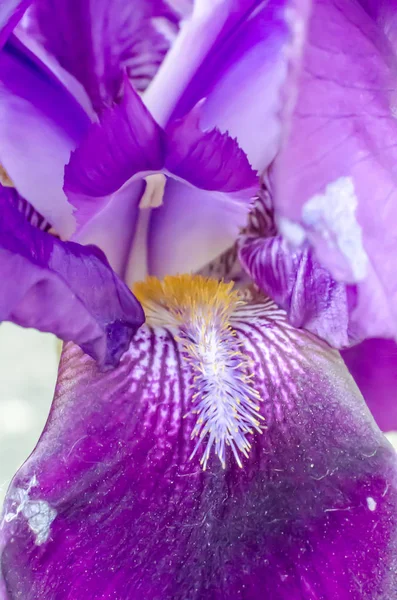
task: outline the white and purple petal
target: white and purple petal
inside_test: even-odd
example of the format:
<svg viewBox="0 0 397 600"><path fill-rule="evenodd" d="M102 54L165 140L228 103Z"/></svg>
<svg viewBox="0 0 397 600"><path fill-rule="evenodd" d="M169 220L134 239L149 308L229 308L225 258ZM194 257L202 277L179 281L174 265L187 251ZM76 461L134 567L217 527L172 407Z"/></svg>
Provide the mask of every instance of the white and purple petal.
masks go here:
<svg viewBox="0 0 397 600"><path fill-rule="evenodd" d="M114 366L128 346L133 335L144 319L141 307L127 287L113 272L102 252L94 246L83 246L70 242L63 242L29 223L21 210L21 201L13 188L1 188L0 207L0 268L2 284L2 292L0 300L0 321L11 321L24 327L31 327L54 334L66 341L74 340L87 353L97 360L101 368Z"/></svg>
<svg viewBox="0 0 397 600"><path fill-rule="evenodd" d="M8 492L1 533L1 563L6 600L23 596L24 600L65 600L69 598L192 600L258 600L268 596L275 600L368 600L397 598L396 571L397 468L395 454L375 425L362 398L337 353L311 335L292 328L273 305L261 302L241 308L232 323L238 340L254 362L252 383L262 396L261 412L267 429L250 437L252 448L240 470L228 450L226 469L212 456L205 473L191 453L197 441L191 439L195 418L191 413L193 368L170 328L142 326L119 366L112 372L100 373L92 360L70 343L64 350L51 417L35 451L16 476Z"/></svg>

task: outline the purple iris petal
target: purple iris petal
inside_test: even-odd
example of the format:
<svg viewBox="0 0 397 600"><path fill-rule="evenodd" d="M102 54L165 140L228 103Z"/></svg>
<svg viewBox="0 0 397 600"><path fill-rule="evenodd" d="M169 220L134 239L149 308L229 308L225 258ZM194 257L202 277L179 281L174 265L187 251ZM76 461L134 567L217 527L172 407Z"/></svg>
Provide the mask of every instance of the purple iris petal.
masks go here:
<svg viewBox="0 0 397 600"><path fill-rule="evenodd" d="M32 15L35 20L39 35L46 47L59 61L62 66L76 77L85 87L96 109L100 110L105 106L111 106L120 93L124 72L126 72L136 88L142 91L153 77L169 46L169 41L156 29L156 19L169 31L170 36L176 33L177 17L166 2L162 0L125 2L125 0L62 0L55 3L50 0L37 0L34 5Z"/></svg>
<svg viewBox="0 0 397 600"><path fill-rule="evenodd" d="M389 228L396 218L396 196L397 124L395 116L396 76L395 55L386 36L390 30L388 20L383 21L384 30L359 3L346 0L314 2L307 36L301 73L297 82L298 88L297 102L289 124L286 142L276 161L273 176L275 195L274 200L281 230L288 239L299 246L306 237L314 247L318 258L336 279L357 285L357 298L351 313L352 325L361 337L397 337L397 283L395 272L396 237ZM362 2L367 7L375 7L375 2ZM379 8L388 4L380 2Z"/></svg>
<svg viewBox="0 0 397 600"><path fill-rule="evenodd" d="M65 189L69 199L77 207L76 216L79 225L83 224L92 216L103 208L105 204L111 200L111 194L123 186L133 175L159 170L164 166L164 144L161 130L149 113L139 96L126 80L124 96L121 103L103 112L100 124L93 124L82 144L73 153L70 161L65 170Z"/></svg>
<svg viewBox="0 0 397 600"><path fill-rule="evenodd" d="M149 272L159 277L169 274L192 272L200 269L227 249L234 243L242 226L246 222L250 205L246 200L242 201L241 192L235 195L201 190L190 186L184 182L168 179L165 189L163 205L152 211L148 232L147 243L149 258Z"/></svg>
<svg viewBox="0 0 397 600"><path fill-rule="evenodd" d="M225 192L236 192L243 189L254 188L258 187L258 178L248 161L246 154L238 145L237 140L233 139L226 133L222 133L216 128L203 133L200 122L203 105L198 105L185 118L174 121L166 128L167 138L167 146L165 166L173 174L189 182L198 188L214 190Z"/></svg>
<svg viewBox="0 0 397 600"><path fill-rule="evenodd" d="M81 139L90 123L89 119L80 105L44 64L27 49L24 45L13 36L0 53L0 162L18 190L55 228L58 233L66 236L72 232L74 225L72 210L62 189L64 166L69 160L70 153Z"/></svg>
<svg viewBox="0 0 397 600"><path fill-rule="evenodd" d="M295 24L301 21L310 3L306 0L272 0L268 2L229 0L223 2L206 2L197 4L191 20L182 26L181 32L151 85L145 93L145 99L157 120L164 125L170 117L178 118L190 111L201 99L206 98L202 121L203 128L218 127L237 139L254 168L261 171L271 163L279 146L281 129L280 108L282 101L282 88L287 78L289 61L299 50L299 36Z"/></svg>
<svg viewBox="0 0 397 600"><path fill-rule="evenodd" d="M18 209L18 195L12 188L1 188L0 247L0 267L3 291L0 300L0 321L7 320L20 325L54 333L63 340L73 340L87 353L95 358L101 367L114 366L128 346L133 335L144 319L140 305L128 289L111 270L102 252L94 246L86 247L70 242L63 242L29 224Z"/></svg>
<svg viewBox="0 0 397 600"><path fill-rule="evenodd" d="M303 327L324 339L334 347L340 348L349 345L348 327L349 323L348 292L345 285L337 282L332 278L327 270L320 265L309 248L293 251L281 236L266 238L246 239L240 249L240 260L254 282L265 294L270 296L280 306L286 310L290 321L296 327Z"/></svg>
<svg viewBox="0 0 397 600"><path fill-rule="evenodd" d="M26 10L32 2L32 0L3 0L0 5L0 47L2 47L9 35L23 15Z"/></svg>
<svg viewBox="0 0 397 600"><path fill-rule="evenodd" d="M188 460L196 442L190 438L195 418L191 413L192 366L182 355L181 348L168 328L143 326L117 369L101 374L92 360L71 344L64 351L51 417L35 451L14 479L7 497L2 531L2 571L7 599L44 600L77 598L187 600L255 599L290 600L352 600L397 599L396 562L397 471L395 454L377 428L338 354L309 334L292 329L275 308L263 314L260 303L233 320L237 338L255 361L253 385L262 394L266 431L251 436L252 449L241 470L228 453L225 471L214 456L204 473L195 458Z"/></svg>
<svg viewBox="0 0 397 600"><path fill-rule="evenodd" d="M121 103L103 113L100 124L93 124L87 136L79 147L72 154L70 162L65 171L65 189L69 199L77 208L76 217L80 226L112 200L112 195L133 177L140 176L165 169L177 177L186 177L187 181L208 190L234 192L244 190L242 194L230 197L230 202L247 204L257 181L257 176L250 166L244 153L239 147L237 141L215 129L208 132L200 131L198 121L199 107L182 120L169 124L165 132L158 126L133 88L126 82L124 95Z"/></svg>
<svg viewBox="0 0 397 600"><path fill-rule="evenodd" d="M379 427L384 431L397 431L397 344L391 340L371 339L365 341L358 345L343 351L342 355L347 365L366 401Z"/></svg>

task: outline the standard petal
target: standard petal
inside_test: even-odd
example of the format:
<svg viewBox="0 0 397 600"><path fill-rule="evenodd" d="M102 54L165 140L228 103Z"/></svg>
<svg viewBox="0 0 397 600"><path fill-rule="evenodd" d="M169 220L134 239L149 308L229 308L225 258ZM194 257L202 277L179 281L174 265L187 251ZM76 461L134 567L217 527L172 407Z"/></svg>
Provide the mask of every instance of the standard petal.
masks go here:
<svg viewBox="0 0 397 600"><path fill-rule="evenodd" d="M342 356L366 401L380 429L385 432L392 431L397 431L397 345L393 340L369 339L347 350L343 351Z"/></svg>
<svg viewBox="0 0 397 600"><path fill-rule="evenodd" d="M55 3L50 0L37 0L34 5L31 15L35 22L36 31L47 49L59 60L60 64L83 84L95 108L100 111L107 106L111 106L120 94L123 78L125 71L137 90L144 90L156 71L169 47L170 41L177 29L177 16L163 0L126 2L122 0L62 0ZM168 35L165 37L156 25L159 21Z"/></svg>
<svg viewBox="0 0 397 600"><path fill-rule="evenodd" d="M7 599L41 600L77 598L137 600L143 598L167 600L257 600L267 597L277 600L355 600L396 599L396 531L397 491L395 454L375 425L359 393L336 352L309 335L290 328L277 309L259 304L242 311L232 324L237 337L254 361L254 385L264 399L261 411L267 420L264 433L251 435L252 449L241 470L232 462L229 450L224 471L215 456L204 473L195 457L188 461L196 440L190 440L195 418L191 413L193 369L168 327L142 327L116 370L101 375L92 360L71 344L64 350L52 413L36 450L13 481L7 496L3 523L1 563Z"/></svg>
<svg viewBox="0 0 397 600"><path fill-rule="evenodd" d="M59 234L66 237L73 231L74 223L72 210L62 189L65 165L68 161L71 153L87 130L90 122L84 111L75 99L55 77L47 67L13 36L0 53L0 163L5 169L18 190L54 227Z"/></svg>
<svg viewBox="0 0 397 600"><path fill-rule="evenodd" d="M235 241L241 228L245 225L250 205L246 198L241 198L240 194L236 195L205 191L192 187L185 183L169 178L166 184L162 206L152 211L148 233L149 273L161 277L168 274L191 272L198 270L231 246Z"/></svg>
<svg viewBox="0 0 397 600"><path fill-rule="evenodd" d="M397 179L395 166L397 158L397 124L395 116L396 88L396 57L386 36L393 29L391 21L375 22L359 3L346 0L327 0L314 3L307 36L301 73L297 81L297 103L286 124L286 137L283 149L276 160L272 176L275 206L281 231L293 243L298 245L306 239L314 246L317 257L337 280L357 285L357 299L351 311L352 324L362 337L397 337L397 282L393 257L397 250L397 237L391 225L396 220L397 202ZM375 2L362 2L366 7L375 6ZM288 102L288 110L294 105Z"/></svg>
<svg viewBox="0 0 397 600"><path fill-rule="evenodd" d="M245 152L254 169L261 171L271 163L279 147L281 130L280 109L282 102L282 88L287 78L290 59L298 55L301 40L300 25L310 4L310 0L271 0L265 3L254 0L228 0L223 2L211 1L197 2L191 18L182 24L181 31L155 78L144 94L145 101L159 123L164 126L170 119L184 117L201 99L206 98L202 116L203 129L219 128L221 132L228 132Z"/></svg>
<svg viewBox="0 0 397 600"><path fill-rule="evenodd" d="M240 190L251 188L255 191L258 186L258 176L251 166L244 151L239 146L236 139L231 138L228 133L222 133L216 128L203 132L200 126L200 117L204 106L198 105L185 117L170 123L166 130L166 142L167 146L165 166L172 174L189 182L197 188L225 192L236 192Z"/></svg>
<svg viewBox="0 0 397 600"><path fill-rule="evenodd" d="M18 208L18 198L15 190L2 187L0 229L0 268L3 285L0 303L0 321L11 321L19 325L53 333L65 341L73 340L87 353L98 361L101 368L115 365L128 346L133 335L144 319L140 305L125 285L112 271L105 257L99 249L93 246L83 246L70 242L63 242L28 223Z"/></svg>
<svg viewBox="0 0 397 600"><path fill-rule="evenodd" d="M281 236L267 238L249 238L242 240L239 254L242 264L256 285L286 311L292 325L305 328L325 340L332 346L337 348L346 347L350 342L348 329L349 323L349 292L344 284L336 282L325 268L314 258L312 249L293 250Z"/></svg>

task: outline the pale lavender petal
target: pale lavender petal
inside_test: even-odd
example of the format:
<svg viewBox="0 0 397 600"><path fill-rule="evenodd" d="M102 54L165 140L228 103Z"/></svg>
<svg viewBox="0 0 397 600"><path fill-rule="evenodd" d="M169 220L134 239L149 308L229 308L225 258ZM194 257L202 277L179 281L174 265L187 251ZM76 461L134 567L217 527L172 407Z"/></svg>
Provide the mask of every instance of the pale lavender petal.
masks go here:
<svg viewBox="0 0 397 600"><path fill-rule="evenodd" d="M83 246L70 242L64 242L29 224L22 212L17 193L12 188L0 188L0 270L3 290L0 299L0 321L11 321L24 327L33 327L42 331L51 332L66 341L74 340L87 353L94 357L102 368L115 365L128 346L133 335L144 319L141 307L127 287L112 271L103 253L94 246Z"/></svg>
<svg viewBox="0 0 397 600"><path fill-rule="evenodd" d="M204 473L196 457L188 461L196 440L190 438L196 417L190 413L193 368L168 328L143 326L116 370L100 374L93 361L70 344L64 350L51 417L36 450L15 478L7 495L1 539L1 563L7 600L21 597L25 600L67 600L71 598L191 600L263 600L368 600L397 598L396 561L397 468L395 454L377 428L338 354L309 334L291 329L277 309L258 304L241 312L233 324L238 340L255 362L253 383L263 398L261 409L268 429L251 437L252 449L241 470L233 461L230 450L225 471L215 455Z"/></svg>
<svg viewBox="0 0 397 600"><path fill-rule="evenodd" d="M43 63L28 50L24 45L13 36L0 53L0 163L5 169L18 190L55 228L59 234L66 236L73 232L74 222L70 206L62 189L63 183L64 166L68 162L70 154L87 130L90 122L84 111L74 98Z"/></svg>
<svg viewBox="0 0 397 600"><path fill-rule="evenodd" d="M250 205L245 196L200 190L189 185L169 178L166 184L163 205L152 212L148 234L149 272L159 277L169 274L193 272L201 268L235 243L241 227L245 225Z"/></svg>
<svg viewBox="0 0 397 600"><path fill-rule="evenodd" d="M111 106L118 97L121 91L123 76L126 71L137 90L144 90L159 66L169 46L169 42L156 26L156 19L169 31L170 36L175 35L177 28L177 16L164 0L124 2L126 0L62 0L55 3L50 0L36 0L31 16L34 20L37 31L45 46L59 61L62 66L76 77L84 86L97 110L101 110L105 106Z"/></svg>
<svg viewBox="0 0 397 600"><path fill-rule="evenodd" d="M366 401L378 425L382 431L397 431L397 345L393 340L369 339L347 350L343 351L342 356Z"/></svg>
<svg viewBox="0 0 397 600"><path fill-rule="evenodd" d="M281 231L293 243L299 245L306 237L314 247L317 257L335 279L357 285L356 299L351 311L352 326L361 337L397 337L397 282L394 257L397 251L397 239L391 228L396 219L397 191L396 163L397 159L397 125L395 113L397 71L395 54L387 38L389 24L387 20L377 22L356 2L348 0L314 2L307 36L301 74L297 82L298 90L296 106L286 127L286 142L276 161L272 177L274 185L274 201ZM364 2L367 8L376 7L374 2ZM381 1L380 7L388 5Z"/></svg>

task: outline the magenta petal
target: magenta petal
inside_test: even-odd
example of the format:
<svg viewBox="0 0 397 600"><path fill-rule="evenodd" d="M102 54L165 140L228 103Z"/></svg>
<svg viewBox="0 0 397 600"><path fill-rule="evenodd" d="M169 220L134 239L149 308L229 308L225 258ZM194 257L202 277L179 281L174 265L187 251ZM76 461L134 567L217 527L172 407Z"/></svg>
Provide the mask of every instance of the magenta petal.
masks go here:
<svg viewBox="0 0 397 600"><path fill-rule="evenodd" d="M90 122L82 107L46 66L16 38L12 36L0 53L0 164L4 167L17 189L54 227L59 234L66 237L73 231L74 225L72 210L62 189L65 165L68 161L71 153L87 130Z"/></svg>
<svg viewBox="0 0 397 600"><path fill-rule="evenodd" d="M258 180L256 172L252 169L244 152L239 146L236 139L231 138L227 133L221 133L217 128L204 132L200 127L200 117L202 108L199 104L185 118L174 121L166 128L167 140L167 146L165 167L173 174L189 182L198 188L208 190L216 190L224 192L234 192L244 189L258 187Z"/></svg>
<svg viewBox="0 0 397 600"><path fill-rule="evenodd" d="M22 17L24 13L32 2L32 0L3 0L0 4L0 48L5 43L9 35Z"/></svg>
<svg viewBox="0 0 397 600"><path fill-rule="evenodd" d="M386 12L378 23L356 2L348 0L313 2L313 10L308 29L301 74L297 82L297 103L286 125L286 140L282 151L275 162L273 177L275 194L274 201L280 227L284 235L297 245L307 238L314 247L317 257L336 279L357 285L357 301L351 312L352 326L364 337L397 337L397 281L394 257L397 251L397 240L391 225L396 221L397 189L396 163L397 159L395 105L397 69L395 52L386 37L394 24L385 17L393 18L393 11ZM375 6L375 2L362 2L366 6ZM379 8L388 4L380 2Z"/></svg>
<svg viewBox="0 0 397 600"><path fill-rule="evenodd" d="M18 210L16 191L9 188L1 188L0 249L0 268L3 290L0 300L0 321L11 321L24 327L33 327L42 331L52 332L62 339L75 341L87 353L94 357L101 367L114 366L128 346L133 335L144 319L141 307L124 283L113 273L101 251L94 246L83 246L70 242L63 242L29 224Z"/></svg>
<svg viewBox="0 0 397 600"><path fill-rule="evenodd" d="M97 111L113 104L120 94L124 72L127 72L130 79L138 90L142 91L153 77L169 46L169 42L156 28L156 19L163 20L164 28L168 28L171 35L176 26L177 20L176 16L167 3L161 0L125 2L125 0L60 0L55 3L51 0L37 0L34 4L32 15L40 38L44 43L46 48L59 60L60 64L83 84Z"/></svg>
<svg viewBox="0 0 397 600"><path fill-rule="evenodd" d="M397 344L392 340L371 339L342 352L345 362L361 391L379 427L385 432L397 430Z"/></svg>
<svg viewBox="0 0 397 600"><path fill-rule="evenodd" d="M240 259L244 267L256 285L286 311L290 322L296 327L303 327L316 334L334 347L340 348L348 345L350 341L348 331L349 320L348 291L345 285L337 282L330 276L329 272L318 263L310 249L294 250L279 236L269 238L247 239L243 241L240 250Z"/></svg>
<svg viewBox="0 0 397 600"><path fill-rule="evenodd" d="M241 470L229 457L224 471L214 455L205 473L190 454L195 442L190 437L195 417L190 413L192 368L168 328L142 326L117 370L104 374L72 344L64 350L52 412L45 431L35 451L13 481L6 502L1 537L1 564L7 600L123 599L180 600L313 600L396 600L397 461L394 453L375 425L359 393L337 354L324 344L288 326L278 309L271 309L267 317L260 317L260 303L253 312L233 322L238 339L249 351L255 366L255 385L261 392L267 430L252 437L252 449Z"/></svg>
<svg viewBox="0 0 397 600"><path fill-rule="evenodd" d="M99 124L93 124L83 142L73 153L65 171L65 190L69 199L77 209L76 215L77 221L81 225L102 208L110 200L108 196L115 192L137 173L162 169L164 162L164 155L162 131L148 112L139 96L126 80L124 96L121 103L105 111Z"/></svg>

